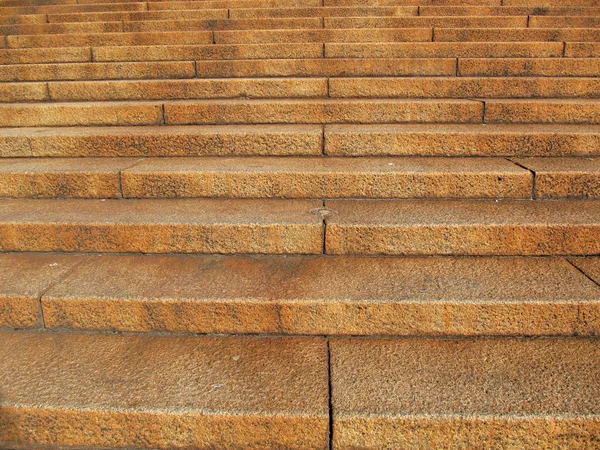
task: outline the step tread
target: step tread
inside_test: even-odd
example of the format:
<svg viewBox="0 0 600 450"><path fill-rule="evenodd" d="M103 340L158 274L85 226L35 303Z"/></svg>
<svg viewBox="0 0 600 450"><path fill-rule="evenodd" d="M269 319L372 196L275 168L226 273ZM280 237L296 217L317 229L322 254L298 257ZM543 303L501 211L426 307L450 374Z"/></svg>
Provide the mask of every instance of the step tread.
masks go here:
<svg viewBox="0 0 600 450"><path fill-rule="evenodd" d="M589 198L600 198L600 161L596 158L537 158L516 158L512 160L535 173L535 194L537 198L562 198L566 197Z"/></svg>
<svg viewBox="0 0 600 450"><path fill-rule="evenodd" d="M326 341L318 338L120 336L71 334L3 333L0 345L2 378L13 380L3 389L2 408L9 419L0 425L0 431L6 441L21 441L26 431L29 443L51 442L69 446L94 446L161 447L175 445L183 446L257 448L267 443L282 448L326 448L328 422L328 398ZM51 435L44 428L50 421L53 425Z"/></svg>
<svg viewBox="0 0 600 450"><path fill-rule="evenodd" d="M432 200L327 200L326 207L336 213L327 215L326 252L331 254L466 255L588 255L600 252L600 201L574 201L482 200L478 201Z"/></svg>
<svg viewBox="0 0 600 450"><path fill-rule="evenodd" d="M254 256L141 256L106 255L89 257L59 283L44 294L41 301L46 328L93 330L314 334L455 334L474 335L497 334L593 334L600 324L594 320L600 307L600 288L563 260L534 258L358 258ZM587 311L587 319L583 319L579 311ZM38 298L29 300L37 306Z"/></svg>
<svg viewBox="0 0 600 450"><path fill-rule="evenodd" d="M420 446L424 435L441 448L478 446L483 440L501 446L516 442L527 447L544 447L585 449L594 446L600 407L598 400L600 385L598 381L600 346L596 340L505 339L455 340L371 340L333 339L331 343L333 420L333 448L367 448L409 445Z"/></svg>
<svg viewBox="0 0 600 450"><path fill-rule="evenodd" d="M322 218L319 212L323 202L314 200L239 200L191 199L147 200L41 200L19 199L15 200L0 200L0 227L5 231L0 238L0 244L4 251L86 251L170 253L322 253Z"/></svg>

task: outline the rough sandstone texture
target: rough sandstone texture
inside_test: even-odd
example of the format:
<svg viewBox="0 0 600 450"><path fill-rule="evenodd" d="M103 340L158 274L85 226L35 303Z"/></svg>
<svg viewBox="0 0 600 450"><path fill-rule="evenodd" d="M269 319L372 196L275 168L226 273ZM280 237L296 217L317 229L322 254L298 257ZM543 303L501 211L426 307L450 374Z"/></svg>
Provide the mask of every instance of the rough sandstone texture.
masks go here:
<svg viewBox="0 0 600 450"><path fill-rule="evenodd" d="M380 156L387 155L410 156L560 156L588 156L597 155L597 150L600 145L600 137L595 126L577 125L521 125L517 124L479 125L438 125L434 124L422 125L376 125L329 125L325 127L325 153L334 156Z"/></svg>
<svg viewBox="0 0 600 450"><path fill-rule="evenodd" d="M95 61L158 61L163 60L167 61L186 60L226 60L249 59L263 59L267 58L280 59L290 59L321 58L323 53L323 45L319 43L259 44L243 44L221 45L217 44L203 45L135 46L110 46L93 48Z"/></svg>
<svg viewBox="0 0 600 450"><path fill-rule="evenodd" d="M576 449L581 450L594 448L600 436L599 404L600 384L600 346L597 340L577 339L524 339L430 340L424 339L380 340L333 339L331 343L332 391L334 419L333 448L412 448L416 449L443 448L468 449L481 447L498 448Z"/></svg>
<svg viewBox="0 0 600 450"><path fill-rule="evenodd" d="M174 102L165 104L165 119L167 124L192 124L251 123L255 124L268 123L402 123L408 122L431 123L449 122L480 123L482 119L483 107L481 102L466 100L389 100L317 99L245 100L233 99L227 100Z"/></svg>
<svg viewBox="0 0 600 450"><path fill-rule="evenodd" d="M226 155L233 156L256 155L320 155L322 150L322 127L311 125L259 125L253 126L235 125L233 126L206 126L202 127L186 126L156 127L88 127L56 128L32 128L27 136L19 129L8 129L0 130L0 155L7 157L23 156L46 157L114 156L118 157L133 156L195 156Z"/></svg>
<svg viewBox="0 0 600 450"><path fill-rule="evenodd" d="M534 172L536 181L535 186L535 194L537 198L547 199L560 198L600 198L600 160L596 158L519 158L513 160Z"/></svg>
<svg viewBox="0 0 600 450"><path fill-rule="evenodd" d="M130 252L157 253L322 253L322 218L319 212L322 201L290 201L270 200L256 201L197 199L141 200L0 200L0 247L5 251Z"/></svg>
<svg viewBox="0 0 600 450"><path fill-rule="evenodd" d="M135 164L138 160L131 158L109 159L98 158L85 160L77 158L52 158L48 159L2 158L0 162L0 197L13 198L121 198L120 172L125 169Z"/></svg>
<svg viewBox="0 0 600 450"><path fill-rule="evenodd" d="M387 158L362 158L356 161L349 158L317 158L263 157L259 158L193 158L147 159L122 173L123 197L203 197L248 198L278 197L289 198L466 198L531 198L532 184L531 173L503 159Z"/></svg>
<svg viewBox="0 0 600 450"><path fill-rule="evenodd" d="M13 328L30 328L42 326L41 319L40 298L45 291L55 283L64 278L75 265L81 261L81 257L52 254L0 254L0 328L8 327Z"/></svg>
<svg viewBox="0 0 600 450"><path fill-rule="evenodd" d="M0 378L12 381L4 385L0 402L0 434L4 442L29 445L155 448L206 448L259 449L278 448L301 449L327 449L328 412L326 343L323 339L230 337L157 337L24 333L2 333L0 341Z"/></svg>
<svg viewBox="0 0 600 450"><path fill-rule="evenodd" d="M83 330L156 331L208 333L257 333L379 335L597 335L600 331L600 321L588 317L599 317L600 289L565 260L542 258L399 258L276 256L271 255L251 256L150 256L105 255L90 257L73 271L71 275L44 295L42 301L46 327ZM585 317L579 315L582 310L588 311Z"/></svg>
<svg viewBox="0 0 600 450"><path fill-rule="evenodd" d="M498 201L475 201L395 200L376 201L364 200L332 200L325 203L332 213L327 216L326 252L333 254L440 255L592 255L600 252L600 202L590 201L584 203L564 201L542 202L510 200Z"/></svg>

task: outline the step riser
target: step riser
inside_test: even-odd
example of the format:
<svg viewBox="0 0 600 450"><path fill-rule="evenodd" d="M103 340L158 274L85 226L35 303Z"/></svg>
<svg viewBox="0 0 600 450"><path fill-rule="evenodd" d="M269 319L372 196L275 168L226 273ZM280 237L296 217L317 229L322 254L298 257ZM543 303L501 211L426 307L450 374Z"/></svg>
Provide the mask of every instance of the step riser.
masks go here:
<svg viewBox="0 0 600 450"><path fill-rule="evenodd" d="M327 206L335 213L328 217L324 241L321 221L316 212L321 201L254 201L257 208L283 214L285 220L269 222L267 215L258 223L249 222L241 211L253 206L245 200L231 200L218 206L234 208L229 211L209 209L224 200L174 200L64 200L57 204L55 200L6 200L0 203L0 247L5 251L129 252L158 253L264 253L283 254L300 253L345 255L359 254L378 255L477 255L482 256L523 255L592 255L600 253L600 203L590 201L582 203L562 202L550 204L530 201L476 202L459 203L451 201L326 201ZM156 223L165 202L172 208L171 220ZM190 214L201 211L204 216L190 218Z"/></svg>
<svg viewBox="0 0 600 450"><path fill-rule="evenodd" d="M5 159L0 161L0 197L13 198L47 198L60 197L83 198L184 198L188 197L223 198L493 198L531 198L534 178L531 173L502 159L462 159L454 162L443 159L363 159L317 158L309 159L287 158L246 158L158 159L138 160L126 158L105 160L101 159L80 160L76 159Z"/></svg>
<svg viewBox="0 0 600 450"><path fill-rule="evenodd" d="M323 154L334 156L441 156L447 157L482 156L600 156L600 131L593 126L576 128L549 126L526 128L496 128L492 125L468 127L428 125L426 130L407 125L371 126L344 125L326 126L323 132L322 126L288 126L278 125L273 127L265 126L137 128L122 127L116 130L98 129L58 129L4 130L0 135L0 157L71 157L210 156L317 156Z"/></svg>

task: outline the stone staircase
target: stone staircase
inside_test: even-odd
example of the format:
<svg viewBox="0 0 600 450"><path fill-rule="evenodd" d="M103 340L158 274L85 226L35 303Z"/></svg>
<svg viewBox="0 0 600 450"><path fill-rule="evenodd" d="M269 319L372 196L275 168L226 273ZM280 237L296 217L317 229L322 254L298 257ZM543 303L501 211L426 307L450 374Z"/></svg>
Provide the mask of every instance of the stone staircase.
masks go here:
<svg viewBox="0 0 600 450"><path fill-rule="evenodd" d="M0 0L0 155L0 449L531 449L600 450L600 256L600 191L600 0Z"/></svg>

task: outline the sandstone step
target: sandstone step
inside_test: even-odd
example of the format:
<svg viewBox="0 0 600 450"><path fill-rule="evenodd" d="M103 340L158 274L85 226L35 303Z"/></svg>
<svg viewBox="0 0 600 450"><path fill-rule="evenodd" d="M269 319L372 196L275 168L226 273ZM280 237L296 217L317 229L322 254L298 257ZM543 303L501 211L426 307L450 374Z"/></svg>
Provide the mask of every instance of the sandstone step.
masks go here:
<svg viewBox="0 0 600 450"><path fill-rule="evenodd" d="M600 156L600 130L597 126L567 125L429 125L326 125L324 131L320 125L271 125L175 126L165 127L147 126L139 127L13 128L0 130L0 157L104 157L109 156L128 157L151 156L239 156L248 155L279 156L316 156L322 153L332 156L530 156Z"/></svg>
<svg viewBox="0 0 600 450"><path fill-rule="evenodd" d="M164 447L326 449L329 435L327 342L322 338L188 337L162 336L124 336L3 332L0 341L0 375L13 381L4 389L0 406L4 419L0 424L0 434L8 444L96 447L115 447L155 448ZM48 423L52 423L52 431L48 432Z"/></svg>
<svg viewBox="0 0 600 450"><path fill-rule="evenodd" d="M123 170L136 164L139 160L132 158L4 158L0 160L0 197L7 198L122 198L121 175Z"/></svg>
<svg viewBox="0 0 600 450"><path fill-rule="evenodd" d="M329 254L443 255L592 255L600 252L600 201L549 201L513 200L498 201L402 200L389 201L349 200L332 200L326 202L326 207L333 212L327 216L325 252Z"/></svg>
<svg viewBox="0 0 600 450"><path fill-rule="evenodd" d="M239 158L155 158L144 160L127 169L121 168L122 196L130 198L179 198L183 197L234 198L519 198L530 198L532 194L532 177L530 172L503 159L482 158L362 158L358 160L351 158L281 158L271 157ZM41 163L30 162L13 168L14 158L3 165L0 160L0 173L5 171L15 176L29 165L42 168L47 163L51 172L55 162ZM6 182L9 192L22 190L15 187L13 179L9 176ZM10 197L2 194L4 182L0 174L0 196ZM31 192L23 188L25 197Z"/></svg>
<svg viewBox="0 0 600 450"><path fill-rule="evenodd" d="M359 28L392 28L425 27L468 28L473 27L492 28L505 27L520 28L527 27L528 20L528 16L508 16L504 17L492 16L458 17L431 16L429 17L325 17L324 22L325 28L340 28L344 29Z"/></svg>
<svg viewBox="0 0 600 450"><path fill-rule="evenodd" d="M161 2L148 2L148 10L153 11L163 11L170 10L174 11L185 10L218 9L225 8L229 9L248 8L277 8L281 7L281 0L206 0L204 1L183 1ZM322 0L295 0L292 6L299 7L320 7Z"/></svg>
<svg viewBox="0 0 600 450"><path fill-rule="evenodd" d="M67 275L76 265L82 262L82 256L59 254L17 254L1 253L0 258L0 276L2 287L0 295L0 330L7 327L18 328L39 328L42 324L42 314L39 300L44 292Z"/></svg>
<svg viewBox="0 0 600 450"><path fill-rule="evenodd" d="M600 43L574 42L566 42L565 45L565 57L587 58L596 57L600 57Z"/></svg>
<svg viewBox="0 0 600 450"><path fill-rule="evenodd" d="M41 49L36 48L28 49L0 49L0 64L18 64L57 63L80 62L91 62L91 50L88 46L79 48L75 47L73 48L63 48ZM2 67L2 70L11 70L7 68Z"/></svg>
<svg viewBox="0 0 600 450"><path fill-rule="evenodd" d="M600 17L594 16L574 16L552 17L544 17L532 16L529 21L529 26L532 27L565 28L589 28L600 27Z"/></svg>
<svg viewBox="0 0 600 450"><path fill-rule="evenodd" d="M316 18L294 18L240 19L186 20L164 20L127 22L123 23L123 31L128 32L167 32L184 31L207 30L251 30L255 29L259 30L264 29L312 29L322 27L322 19Z"/></svg>
<svg viewBox="0 0 600 450"><path fill-rule="evenodd" d="M521 5L541 7L569 6L582 7L580 6L596 7L600 6L600 0L503 0L503 6L517 6Z"/></svg>
<svg viewBox="0 0 600 450"><path fill-rule="evenodd" d="M0 83L0 102L15 102L38 101L48 100L46 83Z"/></svg>
<svg viewBox="0 0 600 450"><path fill-rule="evenodd" d="M596 7L576 6L497 6L429 6L425 5L419 7L419 16L473 16L477 15L490 16L509 16L513 15L542 16L594 16L600 14L600 8Z"/></svg>
<svg viewBox="0 0 600 450"><path fill-rule="evenodd" d="M504 77L425 77L403 78L330 78L329 83L329 96L335 98L518 98L594 98L600 96L600 78L582 78L566 77L554 78L522 77L518 78ZM50 84L50 98L54 98L52 84ZM92 96L94 91L90 91L88 95ZM188 83L182 80L177 83ZM58 99L67 99L59 96Z"/></svg>
<svg viewBox="0 0 600 450"><path fill-rule="evenodd" d="M385 5L418 5L423 8L426 5L434 5L451 6L462 5L489 6L491 5L496 6L500 6L502 0L423 0L324 0L324 5L328 6L367 5L373 4L373 3Z"/></svg>
<svg viewBox="0 0 600 450"><path fill-rule="evenodd" d="M595 447L600 435L598 415L600 411L598 374L600 370L600 345L596 339L482 339L475 340L374 339L341 339L330 340L333 428L333 449L362 448L508 448L515 444L522 448L543 448L583 450Z"/></svg>
<svg viewBox="0 0 600 450"><path fill-rule="evenodd" d="M583 124L600 124L600 102L593 99L554 100L550 99L540 100L486 100L485 123L560 123Z"/></svg>
<svg viewBox="0 0 600 450"><path fill-rule="evenodd" d="M85 4L57 5L33 6L0 7L0 16L31 14L40 14L90 12L117 11L142 11L147 10L147 4L144 2L130 2L128 3L98 4Z"/></svg>
<svg viewBox="0 0 600 450"><path fill-rule="evenodd" d="M483 106L481 102L468 100L395 100L383 99L379 100L293 99L291 100L226 100L169 102L164 104L165 123L169 125L207 124L316 123L326 124L334 123L480 123L483 115ZM7 123L23 122L19 117L16 122L7 117ZM9 105L14 109L20 106ZM59 118L52 116L54 121Z"/></svg>
<svg viewBox="0 0 600 450"><path fill-rule="evenodd" d="M593 156L600 155L600 128L596 126L570 125L438 125L429 124L425 126L419 125L329 125L325 127L325 153L332 156L476 156Z"/></svg>
<svg viewBox="0 0 600 450"><path fill-rule="evenodd" d="M113 102L109 103L97 102L80 102L78 103L56 103L0 104L0 126L5 127L66 126L113 125L156 125L164 123L163 112L161 103L141 102Z"/></svg>
<svg viewBox="0 0 600 450"><path fill-rule="evenodd" d="M593 158L519 158L513 160L535 173L535 198L600 198L600 160Z"/></svg>
<svg viewBox="0 0 600 450"><path fill-rule="evenodd" d="M377 6L371 7L323 7L301 8L294 7L258 8L236 8L230 10L230 18L252 18L275 17L348 17L375 16L418 16L418 7L414 6L395 6L393 7Z"/></svg>
<svg viewBox="0 0 600 450"><path fill-rule="evenodd" d="M96 46L124 46L147 45L167 45L171 44L178 45L208 44L213 42L212 31L198 31L194 32L179 32L115 33L65 34L43 35L28 35L6 36L7 48L52 48Z"/></svg>
<svg viewBox="0 0 600 450"><path fill-rule="evenodd" d="M82 261L81 255L19 253L0 255L2 287L0 299L9 308L0 309L14 314L0 315L0 322L7 326L39 327L38 310L41 301L44 325L47 329L152 332L318 334L335 335L573 335L595 335L599 329L600 288L565 260L552 258L411 258L275 256L169 255L91 255ZM30 285L14 280L15 274L32 279Z"/></svg>
<svg viewBox="0 0 600 450"><path fill-rule="evenodd" d="M422 42L408 43L387 42L383 43L325 43L325 56L329 58L407 58L411 57L426 58L437 58L441 57L450 58L506 58L510 57L535 58L562 57L564 44L560 42L540 42L536 43L522 42L458 42L454 43L446 42Z"/></svg>
<svg viewBox="0 0 600 450"><path fill-rule="evenodd" d="M519 41L523 42L578 41L596 42L600 40L600 29L594 28L557 28L553 29L541 28L509 28L436 28L434 34L433 40L437 41L458 42L500 42Z"/></svg>
<svg viewBox="0 0 600 450"><path fill-rule="evenodd" d="M62 101L89 101L136 100L202 99L219 98L284 98L327 97L328 87L326 78L266 78L260 79L227 78L221 79L156 80L64 82L48 83L48 92L51 100Z"/></svg>
<svg viewBox="0 0 600 450"><path fill-rule="evenodd" d="M487 58L460 58L458 62L458 75L465 76L537 76L560 77L575 77L579 76L588 77L597 77L600 73L600 58Z"/></svg>
<svg viewBox="0 0 600 450"><path fill-rule="evenodd" d="M186 10L172 11L139 11L109 12L78 13L60 14L47 14L48 23L79 22L110 21L120 20L121 21L145 21L168 20L195 20L228 19L228 9L222 8L220 9L207 9L184 11Z"/></svg>
<svg viewBox="0 0 600 450"><path fill-rule="evenodd" d="M45 14L39 14L35 15L29 15L7 16L0 16L0 24L43 24L47 23L47 18Z"/></svg>
<svg viewBox="0 0 600 450"><path fill-rule="evenodd" d="M0 127L79 126L108 125L169 125L266 124L285 123L289 124L384 123L481 123L483 115L483 101L440 99L436 100L416 99L265 99L246 100L236 99L202 100L185 100L160 103L143 101L134 102L10 103L0 104ZM600 104L597 100L587 99L501 100L486 100L485 123L548 123L599 124L597 110Z"/></svg>
<svg viewBox="0 0 600 450"><path fill-rule="evenodd" d="M156 127L152 126L134 127L18 128L0 130L0 157L98 157L117 156L121 157L156 156L207 156L279 155L314 156L322 154L323 138L322 126L310 125L234 125L232 126L186 126ZM587 139L582 135L580 146L570 141L572 148L586 146ZM596 145L590 139L590 146Z"/></svg>
<svg viewBox="0 0 600 450"><path fill-rule="evenodd" d="M304 30L264 30L242 31L214 31L215 44L265 43L279 43L312 42L326 43L339 42L427 42L432 40L432 28L384 28L368 29L326 29Z"/></svg>
<svg viewBox="0 0 600 450"><path fill-rule="evenodd" d="M0 66L0 80L4 81L79 80L141 79L166 78L193 78L196 74L195 62L173 61L167 62L137 62L103 63L99 62L89 63L34 64L18 64L7 66Z"/></svg>
<svg viewBox="0 0 600 450"><path fill-rule="evenodd" d="M282 2L273 0L256 0L252 1L248 0L205 0L201 1L186 1L148 2L148 10L152 11L169 10L186 10L203 9L207 7L213 8L217 5L217 7L230 9L247 8L277 8L282 7ZM294 0L292 6L297 7L317 7L322 6L320 0Z"/></svg>
<svg viewBox="0 0 600 450"><path fill-rule="evenodd" d="M127 252L158 253L261 253L284 254L290 253L321 254L323 226L320 211L322 201L296 200L215 200L179 199L157 200L76 200L0 200L0 248L5 251Z"/></svg>
<svg viewBox="0 0 600 450"><path fill-rule="evenodd" d="M290 59L323 58L323 43L307 43L243 44L220 44L200 45L196 46L186 45L134 46L98 47L92 48L94 62L116 62L140 61L215 60L264 59Z"/></svg>
<svg viewBox="0 0 600 450"><path fill-rule="evenodd" d="M92 33L115 32L119 32L123 31L123 26L122 22L99 22L93 23L79 22L81 23L38 24L0 25L0 35L26 35L49 34L80 33Z"/></svg>
<svg viewBox="0 0 600 450"><path fill-rule="evenodd" d="M313 76L341 77L346 76L427 76L456 75L456 58L439 58L435 59L419 58L391 59L363 59L358 65L355 59L319 58L321 59L280 59L196 61L197 77L257 77L290 76L294 77ZM26 70L20 68L17 75L15 68L15 76L22 76ZM589 69L587 72L594 75L598 74ZM594 69L594 64L584 66ZM0 66L0 77L3 71Z"/></svg>

